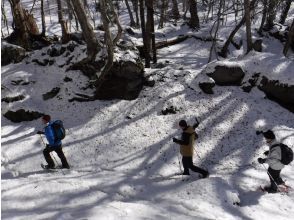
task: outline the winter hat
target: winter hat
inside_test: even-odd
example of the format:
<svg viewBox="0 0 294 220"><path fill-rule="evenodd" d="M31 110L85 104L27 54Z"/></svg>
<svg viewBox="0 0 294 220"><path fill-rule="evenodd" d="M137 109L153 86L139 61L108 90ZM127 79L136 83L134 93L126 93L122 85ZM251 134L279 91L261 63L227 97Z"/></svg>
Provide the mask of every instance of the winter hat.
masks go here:
<svg viewBox="0 0 294 220"><path fill-rule="evenodd" d="M181 120L179 123L180 128L181 127L185 127L186 128L188 126L186 121L185 120Z"/></svg>
<svg viewBox="0 0 294 220"><path fill-rule="evenodd" d="M273 140L274 138L275 140L275 136L272 130L267 130L269 131L263 132L263 134L264 138Z"/></svg>
<svg viewBox="0 0 294 220"><path fill-rule="evenodd" d="M44 122L49 122L51 119L50 115L44 115L42 118L42 120L46 121Z"/></svg>

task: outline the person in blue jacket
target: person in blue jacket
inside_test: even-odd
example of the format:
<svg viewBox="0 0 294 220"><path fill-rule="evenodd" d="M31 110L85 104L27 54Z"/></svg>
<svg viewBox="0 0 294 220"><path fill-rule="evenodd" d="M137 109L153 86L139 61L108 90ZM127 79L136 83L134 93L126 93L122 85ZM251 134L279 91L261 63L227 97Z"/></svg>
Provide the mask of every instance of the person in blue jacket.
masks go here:
<svg viewBox="0 0 294 220"><path fill-rule="evenodd" d="M55 140L54 130L53 129L50 115L44 115L42 118L42 122L46 125L44 129L44 131L38 131L37 134L44 134L49 144L46 144L46 146L44 150L43 149L43 154L47 163L48 164L44 167L50 169L55 167L54 161L52 159L50 153L54 151L56 152L62 163L62 168L70 169L68 168L70 168L66 158L63 152L62 148L62 144L61 140Z"/></svg>

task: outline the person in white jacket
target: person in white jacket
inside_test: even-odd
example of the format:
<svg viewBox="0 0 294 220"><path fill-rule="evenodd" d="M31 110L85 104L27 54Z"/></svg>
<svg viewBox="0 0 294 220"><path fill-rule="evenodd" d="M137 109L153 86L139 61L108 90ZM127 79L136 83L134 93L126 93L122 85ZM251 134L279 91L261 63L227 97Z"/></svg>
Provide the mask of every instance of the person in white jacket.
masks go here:
<svg viewBox="0 0 294 220"><path fill-rule="evenodd" d="M278 185L285 184L285 183L280 176L281 171L284 167L285 165L281 162L282 156L282 151L280 145L281 144L277 142L274 134L273 131L269 130L265 132L263 132L264 139L265 138L268 145L270 146L269 151L264 152L264 154L268 157L264 159L262 158L258 158L258 162L261 164L266 163L269 165L268 172L271 184L270 186L264 187L264 191L265 190L270 193L276 193L278 189Z"/></svg>

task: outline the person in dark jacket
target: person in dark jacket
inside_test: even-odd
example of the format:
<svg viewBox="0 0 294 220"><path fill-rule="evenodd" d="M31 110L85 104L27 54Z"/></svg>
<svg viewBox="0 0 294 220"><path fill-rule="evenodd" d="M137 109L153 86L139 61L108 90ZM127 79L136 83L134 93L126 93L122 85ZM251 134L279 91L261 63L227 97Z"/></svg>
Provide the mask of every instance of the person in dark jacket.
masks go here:
<svg viewBox="0 0 294 220"><path fill-rule="evenodd" d="M61 140L56 140L55 137L54 131L52 125L51 118L49 115L45 115L42 117L42 121L46 126L44 127L44 131L38 131L37 134L44 134L49 144L46 144L46 146L44 150L43 149L43 154L47 163L49 163L44 167L50 169L55 167L54 161L52 159L50 153L54 151L56 152L62 163L62 168L64 168L69 169L70 167L64 154L62 148L62 144Z"/></svg>
<svg viewBox="0 0 294 220"><path fill-rule="evenodd" d="M185 120L180 120L179 125L183 132L182 133L181 140L174 138L173 137L173 142L174 142L180 145L180 152L182 156L182 162L184 170L183 175L190 175L189 170L190 169L195 172L201 173L203 178L204 178L208 177L209 173L205 170L194 165L193 164L193 153L194 147L193 147L196 137L197 139L197 134L195 133L195 129L197 125L191 126L189 126Z"/></svg>
<svg viewBox="0 0 294 220"><path fill-rule="evenodd" d="M269 130L263 133L264 138L266 139L266 143L270 146L268 151L264 152L264 154L268 157L266 158L258 158L258 162L261 164L266 163L269 165L268 172L269 177L271 184L272 185L264 187L264 191L265 190L270 193L276 193L278 189L278 185L285 184L285 183L280 176L281 171L284 167L285 166L281 161L282 155L281 151L282 152L281 148L276 140L276 138L273 132L274 131Z"/></svg>

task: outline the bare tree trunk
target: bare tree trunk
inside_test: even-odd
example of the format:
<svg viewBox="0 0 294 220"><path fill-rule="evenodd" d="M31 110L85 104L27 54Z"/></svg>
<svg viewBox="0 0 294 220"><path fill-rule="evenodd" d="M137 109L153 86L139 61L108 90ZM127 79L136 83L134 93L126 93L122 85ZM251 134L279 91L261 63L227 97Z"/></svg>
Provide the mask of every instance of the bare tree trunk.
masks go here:
<svg viewBox="0 0 294 220"><path fill-rule="evenodd" d="M245 22L245 16L243 16L241 20L231 33L225 43L221 50L222 51L218 54L223 57L227 57L228 48L230 43L233 39L238 30L240 29ZM254 7L257 0L252 0L250 3L250 9L251 11Z"/></svg>
<svg viewBox="0 0 294 220"><path fill-rule="evenodd" d="M213 38L212 45L210 51L209 59L208 60L208 64L211 61L212 57L212 52L217 50L215 48L216 43L217 35L219 28L221 13L222 7L225 2L224 1L226 0L220 0L219 4L219 8L217 20L217 24ZM213 27L212 28L213 30ZM217 57L217 54L216 55Z"/></svg>
<svg viewBox="0 0 294 220"><path fill-rule="evenodd" d="M293 18L292 24L288 33L288 38L285 44L283 51L284 56L287 56L288 51L291 45L293 46L294 44L294 20Z"/></svg>
<svg viewBox="0 0 294 220"><path fill-rule="evenodd" d="M264 23L265 23L268 10L267 1L269 0L262 0L263 6L262 18L260 26L258 32L261 33L262 33L262 31L264 27Z"/></svg>
<svg viewBox="0 0 294 220"><path fill-rule="evenodd" d="M148 68L150 67L150 38L148 41L148 38L145 23L145 17L144 4L144 0L139 0L140 15L141 21L141 25L143 41L144 46L143 47L145 59L145 67Z"/></svg>
<svg viewBox="0 0 294 220"><path fill-rule="evenodd" d="M70 0L66 0L66 2L68 10L68 17L67 26L69 30L70 33L71 31L71 22L73 18L73 13L71 5Z"/></svg>
<svg viewBox="0 0 294 220"><path fill-rule="evenodd" d="M156 52L155 41L154 24L154 4L153 0L148 0L147 2L146 0L147 12L147 25L146 23L147 29L148 39L151 39L151 45L153 57L152 59L153 63L156 63L157 61Z"/></svg>
<svg viewBox="0 0 294 220"><path fill-rule="evenodd" d="M110 70L113 64L114 54L114 46L113 42L109 28L109 20L107 12L107 5L106 0L100 0L100 4L101 10L100 8L101 13L101 17L104 31L105 31L104 40L106 44L108 57L107 58L107 62L103 68L101 73L98 79L95 84L97 92L98 91L102 85L104 81L105 77Z"/></svg>
<svg viewBox="0 0 294 220"><path fill-rule="evenodd" d="M13 15L14 26L13 28L17 36L18 35L19 36L17 40L16 40L18 44L26 49L29 49L30 47L29 36L29 27L27 26L24 9L23 8L20 2L20 0L9 0L11 6L11 10Z"/></svg>
<svg viewBox="0 0 294 220"><path fill-rule="evenodd" d="M191 16L189 24L191 28L195 29L199 29L200 27L198 14L197 9L197 4L195 0L189 0L190 12L190 16Z"/></svg>
<svg viewBox="0 0 294 220"><path fill-rule="evenodd" d="M130 18L130 25L131 27L135 27L136 25L132 12L130 8L130 6L128 0L125 0L125 5L126 3L127 8Z"/></svg>
<svg viewBox="0 0 294 220"><path fill-rule="evenodd" d="M136 16L136 27L139 27L141 25L139 24L140 22L138 10L139 6L138 8L138 0L132 0L133 8L134 11Z"/></svg>
<svg viewBox="0 0 294 220"><path fill-rule="evenodd" d="M280 23L283 24L284 24L291 6L292 0L285 0L285 2L283 6L284 6L280 17Z"/></svg>
<svg viewBox="0 0 294 220"><path fill-rule="evenodd" d="M268 14L267 19L266 28L267 30L271 30L272 29L274 25L274 21L276 16L276 11L278 0L269 0L268 10Z"/></svg>
<svg viewBox="0 0 294 220"><path fill-rule="evenodd" d="M172 0L173 5L172 8L172 13L175 20L178 20L180 17L179 9L178 8L178 4L177 0Z"/></svg>
<svg viewBox="0 0 294 220"><path fill-rule="evenodd" d="M166 11L167 3L168 0L161 0L160 15L160 21L159 19L158 29L162 29L163 28L166 15L165 16Z"/></svg>
<svg viewBox="0 0 294 220"><path fill-rule="evenodd" d="M252 43L251 25L250 8L250 0L244 0L244 4L245 18L246 28L247 44L247 53L249 53L252 49L253 48Z"/></svg>
<svg viewBox="0 0 294 220"><path fill-rule="evenodd" d="M78 19L81 26L83 35L85 39L87 46L87 58L83 61L86 62L92 62L95 60L96 56L100 49L100 44L99 46L98 41L94 33L93 29L90 24L86 15L86 13L82 4L80 0L71 0L72 4Z"/></svg>
<svg viewBox="0 0 294 220"><path fill-rule="evenodd" d="M69 42L70 38L68 32L67 25L66 27L66 22L64 20L62 10L61 0L57 0L58 14L58 19L61 26L62 34L62 43L66 43Z"/></svg>
<svg viewBox="0 0 294 220"><path fill-rule="evenodd" d="M42 26L42 30L41 35L44 36L45 36L46 32L46 24L45 20L44 5L44 0L41 0L41 14Z"/></svg>
<svg viewBox="0 0 294 220"><path fill-rule="evenodd" d="M121 40L122 32L122 28L120 22L118 18L118 15L115 10L113 6L113 3L111 2L109 2L111 11L112 16L113 15L115 23L116 23L118 30L117 34L113 41L113 45L116 45L119 40L120 38Z"/></svg>

